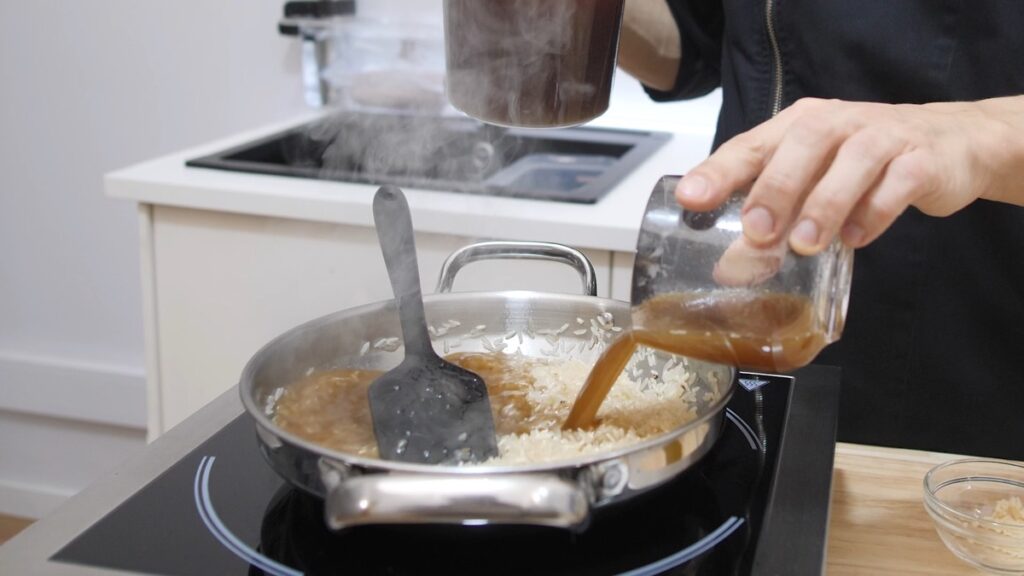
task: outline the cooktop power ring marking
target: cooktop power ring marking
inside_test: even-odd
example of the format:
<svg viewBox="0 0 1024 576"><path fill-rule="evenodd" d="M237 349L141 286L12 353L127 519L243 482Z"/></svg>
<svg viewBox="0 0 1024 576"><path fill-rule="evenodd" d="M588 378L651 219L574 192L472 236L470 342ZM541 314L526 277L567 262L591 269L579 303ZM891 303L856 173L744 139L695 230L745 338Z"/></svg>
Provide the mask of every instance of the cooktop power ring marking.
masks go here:
<svg viewBox="0 0 1024 576"><path fill-rule="evenodd" d="M617 575L620 576L654 576L683 564L705 553L727 538L744 523L743 519L732 515L722 523L718 528L695 543L667 557L642 567ZM726 416L740 431L747 440L752 450L759 451L759 445L756 439L756 434L750 426L730 408L726 408Z"/></svg>
<svg viewBox="0 0 1024 576"><path fill-rule="evenodd" d="M747 440L753 450L759 450L760 445L757 439L757 435L751 427L730 408L726 408L726 417L736 425Z"/></svg>
<svg viewBox="0 0 1024 576"><path fill-rule="evenodd" d="M212 456L204 456L201 460L194 480L194 497L197 511L204 524L214 537L227 549L241 559L273 576L303 576L302 572L281 564L259 553L244 543L226 527L215 511L209 492L209 476L216 458ZM652 576L681 565L705 553L727 538L745 522L742 518L731 516L713 531L693 544L669 556L644 566L619 574L619 576ZM747 440L753 450L757 450L758 446L753 429L731 409L726 408L726 417L737 427Z"/></svg>
<svg viewBox="0 0 1024 576"><path fill-rule="evenodd" d="M742 518L731 516L712 532L697 542L675 553L655 562L633 570L619 574L618 576L654 576L683 564L705 553L727 538L745 522Z"/></svg>
<svg viewBox="0 0 1024 576"><path fill-rule="evenodd" d="M275 576L303 576L301 572L276 562L252 549L231 532L224 524L214 510L210 496L209 485L209 476L216 457L210 456L205 456L201 459L194 481L194 496L197 512L211 534L227 549L246 562L258 568L268 575Z"/></svg>

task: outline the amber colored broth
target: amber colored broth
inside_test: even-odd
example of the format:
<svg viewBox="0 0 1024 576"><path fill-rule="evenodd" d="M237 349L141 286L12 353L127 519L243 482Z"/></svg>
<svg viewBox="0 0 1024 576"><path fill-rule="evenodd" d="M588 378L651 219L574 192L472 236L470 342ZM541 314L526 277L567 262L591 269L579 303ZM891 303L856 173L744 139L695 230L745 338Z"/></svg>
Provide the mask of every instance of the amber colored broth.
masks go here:
<svg viewBox="0 0 1024 576"><path fill-rule="evenodd" d="M368 399L368 387L383 372L372 370L338 369L314 373L291 385L275 405L275 423L284 430L310 441L334 450L369 457L378 457ZM511 361L502 355L475 353L458 353L445 357L450 361L481 376L487 385L496 431L499 435L528 433L536 427L557 426L557 421L549 414L536 413L523 394L533 383L528 365Z"/></svg>
<svg viewBox="0 0 1024 576"><path fill-rule="evenodd" d="M274 421L282 430L324 447L366 457L379 457L370 415L367 391L371 383L384 372L372 370L339 369L314 373L290 385L276 403Z"/></svg>
<svg viewBox="0 0 1024 576"><path fill-rule="evenodd" d="M634 321L639 328L624 332L606 348L594 366L563 426L565 430L588 428L595 425L597 413L612 386L629 361L636 347L642 344L676 354L746 369L771 372L786 372L810 363L825 344L823 336L814 330L813 304L808 297L783 294L757 295L748 294L722 298L696 293L674 293L659 295L641 304L634 312Z"/></svg>

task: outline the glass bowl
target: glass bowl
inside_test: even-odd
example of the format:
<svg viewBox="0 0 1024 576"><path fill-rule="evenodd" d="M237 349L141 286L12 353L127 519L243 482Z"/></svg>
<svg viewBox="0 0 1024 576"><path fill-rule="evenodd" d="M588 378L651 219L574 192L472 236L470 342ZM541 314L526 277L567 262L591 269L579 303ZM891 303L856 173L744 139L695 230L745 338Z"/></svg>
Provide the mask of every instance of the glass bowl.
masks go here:
<svg viewBox="0 0 1024 576"><path fill-rule="evenodd" d="M977 568L992 574L1024 575L1024 518L1020 517L1024 494L1024 465L1003 461L979 459L964 459L943 463L930 470L924 478L924 506L934 522L939 536L955 555Z"/></svg>

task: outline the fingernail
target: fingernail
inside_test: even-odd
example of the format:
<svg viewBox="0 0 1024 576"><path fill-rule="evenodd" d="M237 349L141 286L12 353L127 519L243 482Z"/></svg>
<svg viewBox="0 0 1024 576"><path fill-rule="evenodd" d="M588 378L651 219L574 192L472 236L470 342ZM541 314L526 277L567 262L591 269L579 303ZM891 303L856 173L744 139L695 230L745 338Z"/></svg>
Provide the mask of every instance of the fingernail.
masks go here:
<svg viewBox="0 0 1024 576"><path fill-rule="evenodd" d="M752 240L756 242L762 242L770 239L774 228L774 222L771 212L762 206L757 206L750 209L743 215L742 220L743 230L745 235Z"/></svg>
<svg viewBox="0 0 1024 576"><path fill-rule="evenodd" d="M865 235L865 231L858 225L850 223L844 226L841 231L841 237L843 242L850 247L859 247L864 239Z"/></svg>
<svg viewBox="0 0 1024 576"><path fill-rule="evenodd" d="M706 179L698 175L684 177L681 181L677 189L677 195L679 199L684 201L699 202L706 200L709 196L708 183Z"/></svg>
<svg viewBox="0 0 1024 576"><path fill-rule="evenodd" d="M791 233L790 238L792 243L801 248L810 249L816 248L819 242L820 233L818 225L812 220L808 219L802 219L794 228Z"/></svg>

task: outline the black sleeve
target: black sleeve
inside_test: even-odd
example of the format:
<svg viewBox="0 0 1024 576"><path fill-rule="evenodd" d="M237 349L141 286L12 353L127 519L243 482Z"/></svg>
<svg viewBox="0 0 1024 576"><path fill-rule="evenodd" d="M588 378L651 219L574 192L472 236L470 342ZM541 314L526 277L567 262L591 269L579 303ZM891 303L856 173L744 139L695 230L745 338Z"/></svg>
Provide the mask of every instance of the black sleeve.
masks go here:
<svg viewBox="0 0 1024 576"><path fill-rule="evenodd" d="M667 101L700 97L710 92L720 85L721 75L722 38L724 23L722 0L666 0L670 8L680 33L682 56L674 87L669 91L661 91L645 86L646 93L655 101Z"/></svg>

